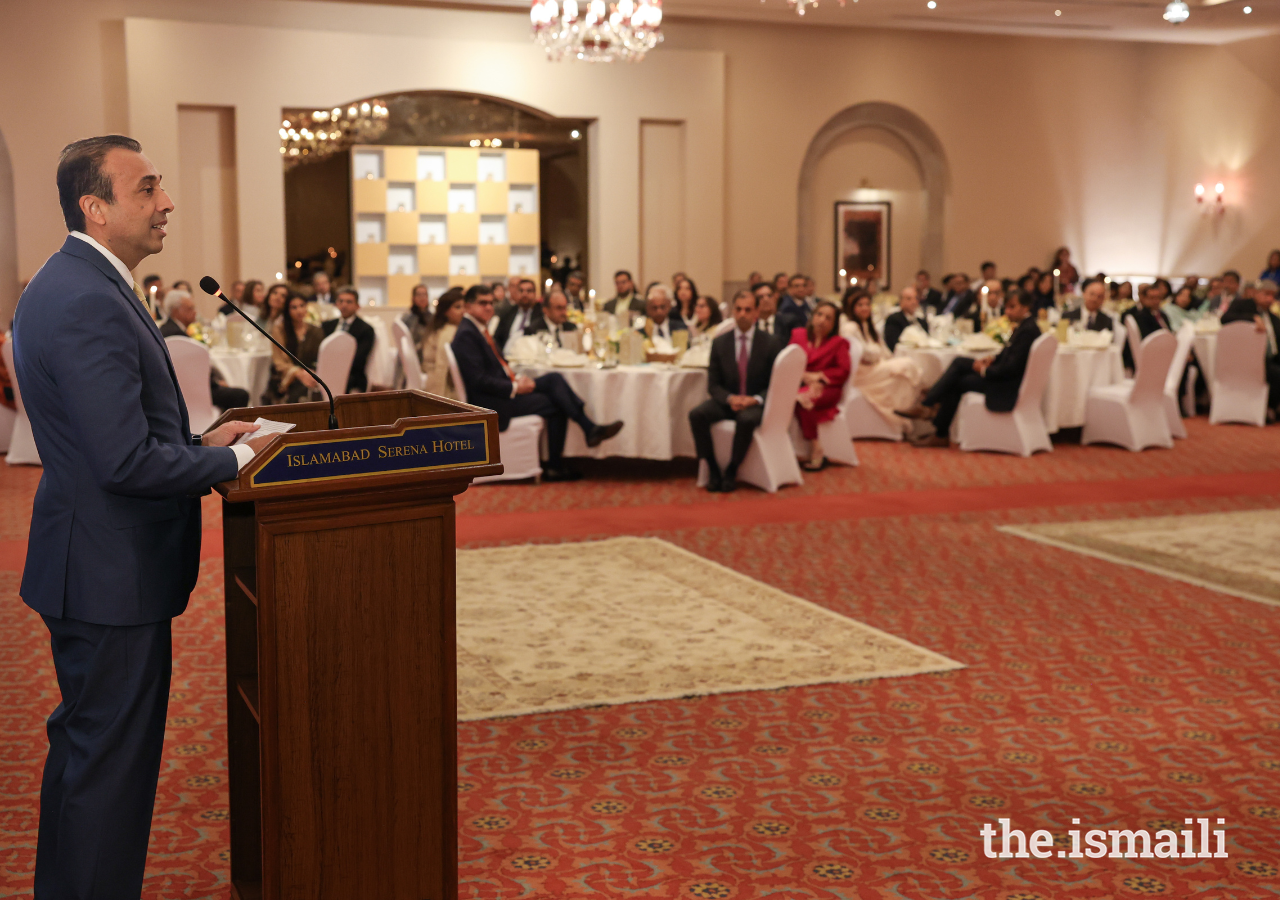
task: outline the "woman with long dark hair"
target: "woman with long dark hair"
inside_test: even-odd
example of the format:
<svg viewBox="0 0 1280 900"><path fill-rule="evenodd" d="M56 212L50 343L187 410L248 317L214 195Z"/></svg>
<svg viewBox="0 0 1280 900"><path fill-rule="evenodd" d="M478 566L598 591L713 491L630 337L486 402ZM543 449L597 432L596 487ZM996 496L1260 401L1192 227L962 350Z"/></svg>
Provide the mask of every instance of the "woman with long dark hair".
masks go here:
<svg viewBox="0 0 1280 900"><path fill-rule="evenodd" d="M322 329L307 322L308 310L305 298L295 295L288 300L286 314L278 318L272 330L275 338L308 366L314 369L320 345L324 337ZM264 402L268 404L303 402L318 386L314 377L277 348L273 348L273 369Z"/></svg>
<svg viewBox="0 0 1280 900"><path fill-rule="evenodd" d="M267 293L264 304L259 313L259 323L269 328L284 314L290 299L294 296L294 292L288 284L282 283L273 284Z"/></svg>
<svg viewBox="0 0 1280 900"><path fill-rule="evenodd" d="M671 314L683 320L687 324L693 320L695 308L699 297L698 291L694 282L686 277L674 285L674 296L675 304Z"/></svg>
<svg viewBox="0 0 1280 900"><path fill-rule="evenodd" d="M464 292L462 288L456 287L448 290L438 299L435 313L423 340L422 357L422 370L426 376L425 391L456 400L458 395L451 378L444 345L451 343L464 314Z"/></svg>
<svg viewBox="0 0 1280 900"><path fill-rule="evenodd" d="M800 346L806 354L806 366L795 412L803 434L810 443L810 455L803 468L817 472L828 464L818 434L818 425L836 418L836 408L851 372L851 363L848 341L839 334L840 311L832 301L822 300L814 306L808 325L793 330L790 343Z"/></svg>
<svg viewBox="0 0 1280 900"><path fill-rule="evenodd" d="M712 296L702 295L697 298L694 306L692 318L687 323L691 346L711 339L717 327L723 320L720 306Z"/></svg>
<svg viewBox="0 0 1280 900"><path fill-rule="evenodd" d="M923 380L923 374L918 364L908 356L893 356L881 338L872 319L872 304L870 295L862 292L860 296L851 297L851 327L842 332L851 339L859 342L862 350L857 370L853 375L855 385L887 423L906 434L912 427L909 421L895 414L895 410L908 408L918 400Z"/></svg>

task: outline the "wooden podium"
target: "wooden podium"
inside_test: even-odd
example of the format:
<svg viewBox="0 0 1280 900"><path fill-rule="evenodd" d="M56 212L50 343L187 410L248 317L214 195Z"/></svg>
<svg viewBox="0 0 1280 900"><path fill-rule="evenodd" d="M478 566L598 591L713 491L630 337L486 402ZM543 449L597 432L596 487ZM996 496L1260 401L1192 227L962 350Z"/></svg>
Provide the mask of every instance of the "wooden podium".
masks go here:
<svg viewBox="0 0 1280 900"><path fill-rule="evenodd" d="M234 480L221 485L225 558L231 868L233 894L243 900L306 900L375 897L381 900L455 900L457 893L456 781L455 498L476 476L501 473L496 413L413 390L338 397L339 431L329 431L327 402L229 411L221 420L263 418L295 423L295 430L275 438Z"/></svg>

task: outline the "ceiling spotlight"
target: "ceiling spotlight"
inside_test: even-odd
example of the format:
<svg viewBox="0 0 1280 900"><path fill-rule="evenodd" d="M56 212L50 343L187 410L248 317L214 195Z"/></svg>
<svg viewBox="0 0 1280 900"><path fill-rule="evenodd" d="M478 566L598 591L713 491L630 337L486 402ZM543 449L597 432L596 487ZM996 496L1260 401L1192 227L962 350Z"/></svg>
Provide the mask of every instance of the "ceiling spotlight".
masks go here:
<svg viewBox="0 0 1280 900"><path fill-rule="evenodd" d="M1252 10L1252 6L1244 6L1243 9L1244 14L1251 14Z"/></svg>
<svg viewBox="0 0 1280 900"><path fill-rule="evenodd" d="M1056 17L1061 17L1062 13L1061 9L1056 9L1054 13Z"/></svg>
<svg viewBox="0 0 1280 900"><path fill-rule="evenodd" d="M1186 21L1189 17L1189 9L1185 0L1170 0L1163 15L1163 19L1171 24L1176 25Z"/></svg>
<svg viewBox="0 0 1280 900"><path fill-rule="evenodd" d="M931 10L936 9L937 5L936 0L930 0L927 4L927 8Z"/></svg>

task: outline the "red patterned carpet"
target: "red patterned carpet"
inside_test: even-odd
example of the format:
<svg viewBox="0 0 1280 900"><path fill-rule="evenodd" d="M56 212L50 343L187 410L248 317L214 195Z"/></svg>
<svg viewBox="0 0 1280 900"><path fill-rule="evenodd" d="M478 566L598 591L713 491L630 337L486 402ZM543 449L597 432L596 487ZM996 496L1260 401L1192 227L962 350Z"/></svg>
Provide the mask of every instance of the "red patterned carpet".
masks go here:
<svg viewBox="0 0 1280 900"><path fill-rule="evenodd" d="M461 896L471 898L991 898L997 900L1147 896L1245 898L1280 897L1280 610L1002 534L1000 524L1280 507L1280 429L1211 428L1198 420L1175 450L1140 453L1067 445L1030 460L859 443L862 467L828 470L770 499L748 489L726 498L695 492L683 466L598 464L580 485L497 485L473 489L460 499L459 535L474 544L635 533L658 535L717 562L969 664L967 669L939 675L668 701L469 723L459 727ZM220 559L210 558L189 613L176 622L174 694L145 895L148 899L227 896ZM0 471L0 681L3 767L0 771L0 894L29 894L44 719L57 698L42 624L15 596L35 472ZM986 859L978 829L1003 816L1025 831L1047 828L1064 849L1068 828L1182 828L1185 817L1225 818L1227 859Z"/></svg>

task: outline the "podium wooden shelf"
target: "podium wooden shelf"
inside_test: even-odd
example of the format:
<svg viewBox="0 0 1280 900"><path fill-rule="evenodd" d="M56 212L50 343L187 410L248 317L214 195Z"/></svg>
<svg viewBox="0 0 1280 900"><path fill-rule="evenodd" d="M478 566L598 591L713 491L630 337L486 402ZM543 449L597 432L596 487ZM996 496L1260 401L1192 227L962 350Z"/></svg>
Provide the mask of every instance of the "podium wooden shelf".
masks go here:
<svg viewBox="0 0 1280 900"><path fill-rule="evenodd" d="M266 418L296 424L295 431L275 437L235 479L218 486L223 506L232 893L241 900L377 897L381 900L457 900L454 498L477 476L501 473L496 413L414 390L338 397L339 430L329 431L327 402L229 411L221 420Z"/></svg>

